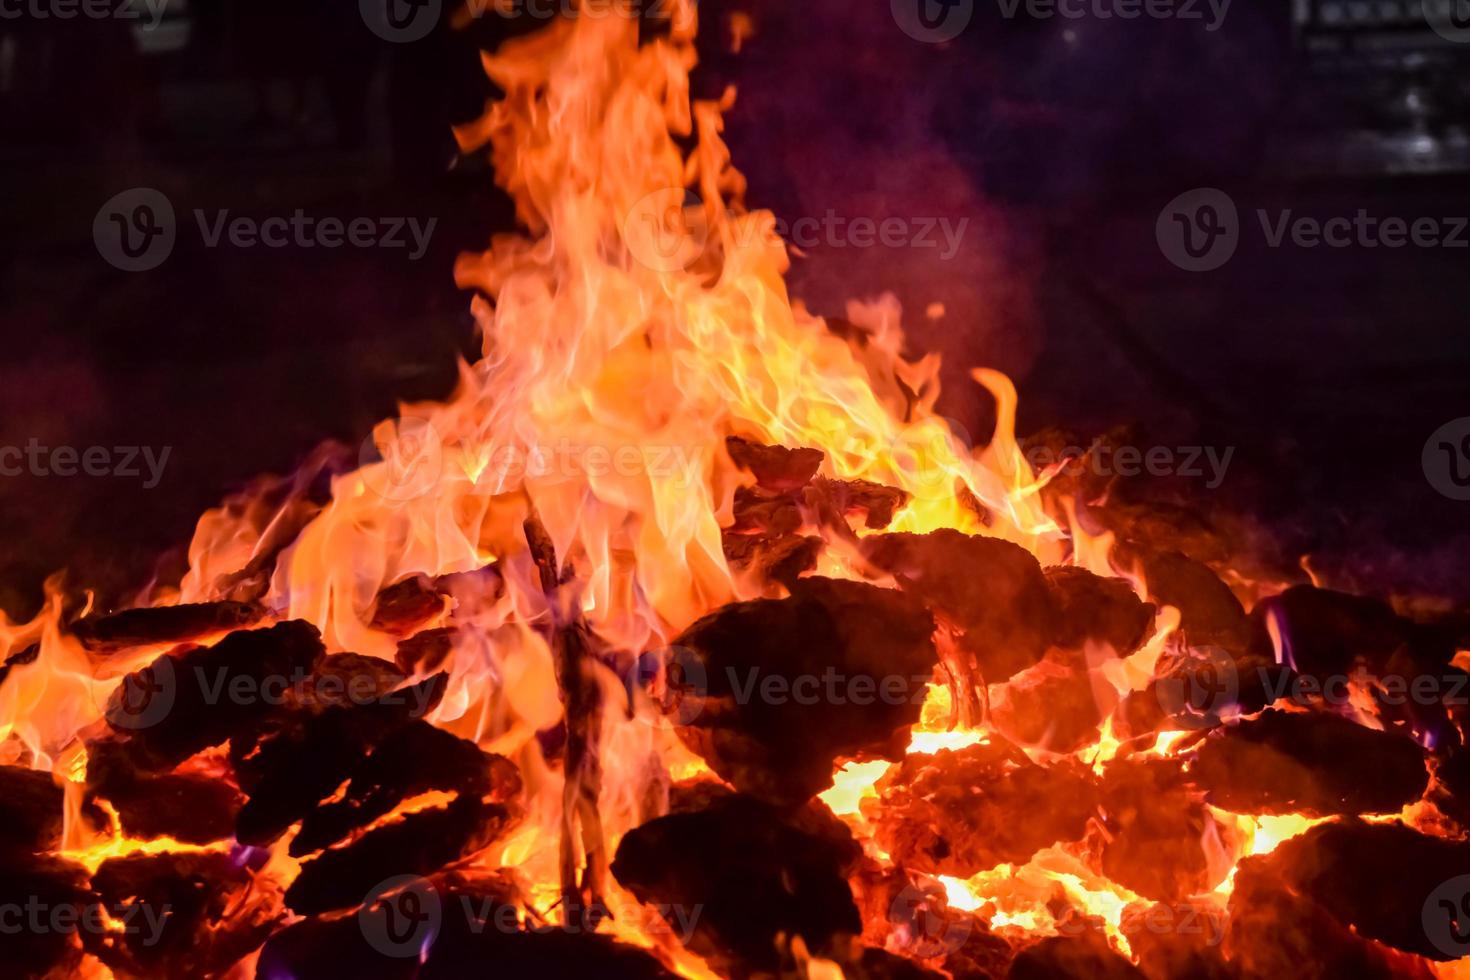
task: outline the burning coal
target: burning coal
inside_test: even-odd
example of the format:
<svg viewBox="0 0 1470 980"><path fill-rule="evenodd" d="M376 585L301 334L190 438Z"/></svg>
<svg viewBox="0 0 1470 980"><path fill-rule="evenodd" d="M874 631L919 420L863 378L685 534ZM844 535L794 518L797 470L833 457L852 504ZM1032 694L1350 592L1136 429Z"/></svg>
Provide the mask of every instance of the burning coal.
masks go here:
<svg viewBox="0 0 1470 980"><path fill-rule="evenodd" d="M1058 433L1018 442L1014 386L993 370L973 373L998 404L996 431L973 452L936 414L938 359L905 359L898 304L882 298L823 320L786 295L787 252L770 213L745 208L743 180L721 139L721 103L691 101L694 9L674 0L670 18L640 45L638 24L624 16L562 18L484 58L504 97L457 134L465 152L487 151L525 229L458 263L485 345L446 402L408 405L374 432L374 452L316 496L321 460L289 479L268 481L199 520L184 580L123 610L76 609L59 588L34 622L0 621L5 765L0 770L0 941L19 976L464 978L492 961L503 976L1112 977L1447 975L1470 941L1464 622L1407 618L1386 602L1242 574L1233 542L1199 518L1131 501L1108 470L1070 452L1036 469L1037 447L1112 445Z"/></svg>

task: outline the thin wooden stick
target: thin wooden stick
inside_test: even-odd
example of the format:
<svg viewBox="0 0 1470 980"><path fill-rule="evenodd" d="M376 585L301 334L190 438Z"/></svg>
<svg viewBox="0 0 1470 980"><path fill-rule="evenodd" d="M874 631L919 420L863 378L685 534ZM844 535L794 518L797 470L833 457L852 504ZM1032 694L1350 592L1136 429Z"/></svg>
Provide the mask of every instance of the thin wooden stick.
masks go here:
<svg viewBox="0 0 1470 980"><path fill-rule="evenodd" d="M566 747L560 851L560 872L563 908L568 924L576 923L582 930L593 931L609 913L603 899L609 861L598 805L602 780L600 749L602 698L594 671L593 635L559 570L554 544L533 507L524 523L524 533L553 614L552 650L566 721ZM577 846L580 841L585 867L579 870Z"/></svg>

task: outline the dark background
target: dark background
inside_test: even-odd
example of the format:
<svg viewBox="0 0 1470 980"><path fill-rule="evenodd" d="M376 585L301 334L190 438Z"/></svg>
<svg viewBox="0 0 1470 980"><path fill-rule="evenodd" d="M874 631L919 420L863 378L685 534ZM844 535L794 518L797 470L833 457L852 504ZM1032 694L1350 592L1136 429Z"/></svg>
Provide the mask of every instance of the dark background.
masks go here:
<svg viewBox="0 0 1470 980"><path fill-rule="evenodd" d="M886 2L704 3L697 91L740 90L725 134L751 183L749 202L781 215L969 219L960 253L944 262L930 249L824 245L795 260L792 291L820 313L841 314L846 299L893 291L904 303L913 349L944 351L948 389L941 408L975 434L989 432L991 408L965 373L981 363L1008 371L1021 389L1021 431L1062 424L1089 434L1121 422L1142 423L1137 445L1235 447L1233 466L1221 489L1190 488L1200 510L1249 511L1270 527L1283 550L1351 571L1359 587L1467 593L1469 505L1444 498L1425 479L1420 453L1434 429L1469 412L1466 249L1267 248L1252 213L1257 208L1314 216L1470 216L1461 142L1468 46L1440 42L1422 30L1297 31L1285 3L1235 2L1219 31L1183 20L1004 19L995 0L977 0L968 29L948 44L921 43L900 30ZM490 92L475 51L538 22L492 15L412 44L387 44L365 29L355 1L192 2L144 44L126 21L0 19L0 445L172 446L159 487L120 477L0 477L0 605L17 614L34 609L43 577L59 569L110 594L143 584L164 554L176 560L200 513L262 471L286 472L327 437L355 446L397 400L446 396L457 358L479 348L451 263L510 225L510 209L480 161L456 159L447 126L476 116ZM400 250L205 248L191 222L194 207L236 214L438 218L429 253L413 263ZM124 273L105 263L92 243L92 219L111 196L139 185L164 190L180 215L179 241L167 263L147 273ZM1236 258L1214 273L1186 273L1169 264L1154 240L1159 211L1179 194L1204 185L1229 192L1245 224ZM738 8L753 18L755 34L732 54L727 16ZM947 310L937 322L922 314L936 300Z"/></svg>

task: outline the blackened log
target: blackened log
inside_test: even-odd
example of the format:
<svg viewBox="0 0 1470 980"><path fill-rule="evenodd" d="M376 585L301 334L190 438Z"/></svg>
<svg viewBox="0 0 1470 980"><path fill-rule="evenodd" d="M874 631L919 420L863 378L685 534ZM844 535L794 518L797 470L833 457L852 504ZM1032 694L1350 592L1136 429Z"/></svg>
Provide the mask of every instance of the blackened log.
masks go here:
<svg viewBox="0 0 1470 980"><path fill-rule="evenodd" d="M776 491L790 491L806 486L815 476L825 457L820 450L804 448L791 449L778 446L766 446L735 436L726 438L726 447L732 461L737 467L754 475L758 484L765 489Z"/></svg>
<svg viewBox="0 0 1470 980"><path fill-rule="evenodd" d="M1091 932L1075 937L1058 936L1044 939L1017 954L1007 975L1008 980L1147 980L1133 964L1109 947L1105 939Z"/></svg>
<svg viewBox="0 0 1470 980"><path fill-rule="evenodd" d="M844 965L844 977L850 980L947 980L951 975L930 970L911 959L874 947L864 947L856 961Z"/></svg>
<svg viewBox="0 0 1470 980"><path fill-rule="evenodd" d="M1325 700L1321 692L1344 691L1348 678L1373 695L1377 715L1385 727L1401 729L1442 747L1459 740L1444 700L1448 697L1462 705L1470 687L1463 672L1449 665L1457 650L1450 631L1420 624L1399 617L1388 604L1378 600L1300 585L1261 602L1252 613L1252 649L1259 658L1279 658L1300 677L1315 683L1298 687L1314 701Z"/></svg>
<svg viewBox="0 0 1470 980"><path fill-rule="evenodd" d="M402 636L412 635L444 611L447 597L427 575L414 575L392 585L379 592L375 600L370 624L375 628Z"/></svg>
<svg viewBox="0 0 1470 980"><path fill-rule="evenodd" d="M1453 916L1460 922L1459 934L1463 936L1466 914L1461 902L1470 892L1470 885L1447 892L1440 887L1451 879L1470 875L1470 843L1425 835L1399 822L1377 823L1348 819L1320 825L1278 847L1270 856L1269 865L1289 889L1316 902L1342 925L1352 927L1359 935L1432 960L1456 960L1470 951L1470 941L1450 951L1435 943L1437 930L1426 928L1426 914L1443 916L1447 928ZM1435 899L1441 895L1451 904L1448 909L1438 908Z"/></svg>
<svg viewBox="0 0 1470 980"><path fill-rule="evenodd" d="M1335 980L1340 977L1430 977L1425 958L1442 961L1456 956L1433 945L1426 929L1425 910L1442 882L1470 871L1465 844L1426 837L1398 824L1365 824L1353 818L1317 827L1278 846L1271 854L1244 859L1239 865L1229 906L1230 924L1224 951L1246 976L1299 976L1314 980ZM1386 947L1395 947L1415 955L1407 956Z"/></svg>
<svg viewBox="0 0 1470 980"><path fill-rule="evenodd" d="M499 930L492 924L478 930L465 924L466 909L481 909L478 896L442 895L443 920L431 934L422 964L417 957L388 955L369 942L357 917L330 919L306 919L273 936L263 949L255 974L256 980L419 980L463 980L492 976L497 980L547 980L551 978L595 978L599 980L674 980L675 976L643 950L601 936L569 934L559 931Z"/></svg>
<svg viewBox="0 0 1470 980"><path fill-rule="evenodd" d="M34 643L14 653L9 654L0 666L0 684L4 683L13 669L35 663L39 657L41 647L40 643Z"/></svg>
<svg viewBox="0 0 1470 980"><path fill-rule="evenodd" d="M440 670L453 652L457 632L452 626L423 631L397 643L395 663L401 673L407 676L420 676Z"/></svg>
<svg viewBox="0 0 1470 980"><path fill-rule="evenodd" d="M1194 898L1155 904L1135 903L1125 908L1121 917L1120 930L1128 941L1140 969L1151 980L1246 980L1239 970L1225 958L1222 948L1230 922L1226 907L1207 898Z"/></svg>
<svg viewBox="0 0 1470 980"><path fill-rule="evenodd" d="M670 813L624 835L612 865L613 876L641 902L657 905L679 936L681 924L694 923L685 944L725 975L777 970L783 961L777 935L801 936L813 953L830 952L837 937L862 933L862 922L845 877L861 856L861 848L843 826L828 814L824 820L813 806L795 817L744 795L716 795L704 810Z"/></svg>
<svg viewBox="0 0 1470 980"><path fill-rule="evenodd" d="M230 854L217 852L138 854L106 860L92 877L92 884L110 915L134 927L123 932L82 931L83 944L122 980L185 980L220 974L263 942L281 918L280 893L259 880Z"/></svg>
<svg viewBox="0 0 1470 980"><path fill-rule="evenodd" d="M1193 509L1164 501L1150 500L1128 501L1111 494L1106 504L1089 508L1089 513L1095 516L1105 529L1114 533L1120 543L1119 554L1125 561L1134 554L1176 551L1198 562L1215 563L1227 562L1232 556L1231 543L1217 527Z"/></svg>
<svg viewBox="0 0 1470 980"><path fill-rule="evenodd" d="M1448 665L1456 651L1448 636L1399 617L1388 604L1380 600L1306 586L1297 586L1260 602L1252 612L1252 648L1262 655L1273 655L1275 645L1271 637L1271 624L1279 630L1288 664L1298 673L1319 678L1350 674L1360 665L1376 676L1391 671L1433 670Z"/></svg>
<svg viewBox="0 0 1470 980"><path fill-rule="evenodd" d="M324 852L319 857L302 863L301 872L285 893L286 904L296 913L308 915L355 906L380 882L399 875L426 876L479 851L510 830L518 818L518 811L502 804L485 803L472 796L458 798L445 807L413 812L400 820L375 829L350 844Z"/></svg>
<svg viewBox="0 0 1470 980"><path fill-rule="evenodd" d="M1136 437L1126 429L1116 429L1091 439L1076 432L1056 427L1050 427L1033 433L1020 440L1021 452L1038 473L1050 469L1054 470L1052 477L1041 492L1049 512L1059 519L1066 516L1066 506L1077 502L1090 503L1104 496L1112 477L1101 456L1121 445L1136 444Z"/></svg>
<svg viewBox="0 0 1470 980"><path fill-rule="evenodd" d="M765 490L757 487L739 487L735 491L732 514L734 521L728 530L738 533L758 533L778 537L795 534L806 520L796 499L792 494Z"/></svg>
<svg viewBox="0 0 1470 980"><path fill-rule="evenodd" d="M1089 819L1097 813L1097 791L1092 776L1081 764L1069 762L1047 767L1034 764L1018 749L993 736L990 742L929 755L911 754L879 780L876 800L864 801L862 812L874 825L876 839L897 862L924 873L968 878L1002 864L1024 864L1040 849L1058 843L1082 839Z"/></svg>
<svg viewBox="0 0 1470 980"><path fill-rule="evenodd" d="M1229 587L1209 566L1177 552L1150 553L1143 559L1142 568L1150 598L1160 606L1172 606L1180 612L1180 632L1191 646L1218 646L1234 654L1244 653L1248 645L1250 628L1243 606Z"/></svg>
<svg viewBox="0 0 1470 980"><path fill-rule="evenodd" d="M1289 670L1249 653L1232 653L1220 647L1194 647L1173 642L1155 664L1155 676L1144 690L1132 692L1123 700L1114 716L1113 733L1124 740L1141 739L1162 730L1197 731L1215 728L1227 720L1257 713L1274 701L1277 691L1286 690L1292 679Z"/></svg>
<svg viewBox="0 0 1470 980"><path fill-rule="evenodd" d="M102 615L89 616L72 624L71 631L88 651L109 654L132 648L160 645L174 645L204 639L215 634L239 630L251 626L264 616L264 610L256 605L230 601L138 608Z"/></svg>
<svg viewBox="0 0 1470 980"><path fill-rule="evenodd" d="M130 733L141 749L140 764L146 754L149 768L168 769L204 748L219 744L271 714L277 707L263 693L272 682L285 686L308 675L325 653L317 628L303 621L290 621L266 629L234 632L215 645L161 656L147 666L126 676L110 696L105 714L109 725L118 733Z"/></svg>
<svg viewBox="0 0 1470 980"><path fill-rule="evenodd" d="M670 669L669 690L681 705L676 731L682 740L738 789L775 803L801 803L830 786L836 757L900 758L907 740L907 730L917 719L937 657L932 640L933 620L917 601L897 591L859 583L807 577L796 583L790 597L731 604L694 623L674 644L689 660Z"/></svg>
<svg viewBox="0 0 1470 980"><path fill-rule="evenodd" d="M305 918L272 935L262 949L254 974L255 980L389 980L417 980L423 966L417 956L395 956L396 945L387 947L387 952L371 944L357 915L333 918ZM423 927L426 938L435 925L428 922ZM403 938L412 938L412 932L405 932Z"/></svg>
<svg viewBox="0 0 1470 980"><path fill-rule="evenodd" d="M1218 862L1211 868L1205 840L1224 842L1230 833L1214 819L1173 760L1116 760L1107 766L1100 781L1103 834L1099 834L1100 870L1110 879L1149 899L1177 904L1189 896L1204 893L1221 883L1228 869Z"/></svg>
<svg viewBox="0 0 1470 980"><path fill-rule="evenodd" d="M408 677L393 663L380 658L350 653L327 655L319 661L310 676L287 690L285 707L321 711L334 706L363 705L382 698L402 685Z"/></svg>
<svg viewBox="0 0 1470 980"><path fill-rule="evenodd" d="M1460 825L1463 830L1470 831L1470 750L1463 747L1439 757L1434 761L1433 782L1430 791L1429 798L1439 810Z"/></svg>
<svg viewBox="0 0 1470 980"><path fill-rule="evenodd" d="M448 873L387 883L353 916L308 917L274 934L262 949L255 973L256 980L341 980L422 980L423 960L445 954L452 942L442 941L447 934L468 930L518 929L526 899L506 872L478 872L469 874ZM457 978L483 974L485 961L476 970L462 963ZM504 975L497 965L496 976Z"/></svg>
<svg viewBox="0 0 1470 980"><path fill-rule="evenodd" d="M999 732L1012 741L1062 754L1069 754L1095 742L1102 719L1113 710L1116 694L1106 681L1090 672L1085 661L1048 657L1040 663L1014 676L1005 684L992 688L990 720Z"/></svg>
<svg viewBox="0 0 1470 980"><path fill-rule="evenodd" d="M605 937L580 931L542 926L516 931L491 927L480 929L466 928L462 914L446 918L446 927L434 945L417 980L465 980L489 975L488 964L496 980L547 980L551 978L595 978L599 980L675 980L675 976L647 951Z"/></svg>
<svg viewBox="0 0 1470 980"><path fill-rule="evenodd" d="M1120 578L1104 578L1077 566L1056 566L1045 570L1046 582L1056 614L1053 644L1069 649L1080 650L1089 642L1108 645L1120 657L1127 657L1137 650L1153 633L1156 607L1139 599L1130 581Z"/></svg>
<svg viewBox="0 0 1470 980"><path fill-rule="evenodd" d="M521 780L515 766L502 756L485 752L473 743L421 720L414 721L388 736L354 771L343 800L323 804L305 816L300 831L290 844L290 854L297 857L325 848L392 811L400 802L430 790L452 791L500 803L513 799L520 792Z"/></svg>
<svg viewBox="0 0 1470 980"><path fill-rule="evenodd" d="M1310 816L1371 813L1394 813L1420 797L1429 782L1423 749L1405 737L1362 727L1336 715L1320 713L1295 713L1271 710L1254 719L1214 731L1201 744L1188 769L1192 780L1208 794L1209 802L1228 811L1249 814L1302 814Z"/></svg>
<svg viewBox="0 0 1470 980"><path fill-rule="evenodd" d="M1002 682L1041 660L1051 642L1054 612L1043 571L1034 557L1021 546L996 538L966 536L953 530L940 530L928 535L890 534L863 539L863 556L876 567L888 573L931 608L938 617L962 633L959 646L972 655L986 683Z"/></svg>
<svg viewBox="0 0 1470 980"><path fill-rule="evenodd" d="M823 544L822 538L812 536L788 535L773 537L761 533L749 534L726 532L722 536L723 552L732 569L753 572L763 581L780 583L789 589L802 574L815 570Z"/></svg>
<svg viewBox="0 0 1470 980"><path fill-rule="evenodd" d="M284 722L281 728L248 749L232 744L232 761L250 800L241 808L236 824L236 838L242 843L263 847L273 841L347 780L371 749L397 730L433 710L444 695L448 675L440 673L408 688L393 691L365 704L330 707L320 714L294 717Z"/></svg>
<svg viewBox="0 0 1470 980"><path fill-rule="evenodd" d="M64 792L49 772L17 766L0 766L0 851L47 851L56 849L61 845L64 817Z"/></svg>
<svg viewBox="0 0 1470 980"><path fill-rule="evenodd" d="M126 742L116 739L104 739L88 744L87 791L106 800L117 813L121 828L127 836L142 839L169 837L191 844L205 844L231 838L235 832L235 821L244 797L225 779L184 771L156 773L138 769L134 763L135 755Z"/></svg>
<svg viewBox="0 0 1470 980"><path fill-rule="evenodd" d="M831 513L846 518L862 517L866 529L877 530L887 528L893 521L897 511L907 505L911 497L906 491L865 480L837 480L818 477L803 491L802 498L808 509L817 513Z"/></svg>
<svg viewBox="0 0 1470 980"><path fill-rule="evenodd" d="M88 886L86 868L58 858L28 854L8 849L0 850L0 905L12 911L7 915L6 928L0 930L0 962L6 975L28 980L73 975L79 972L82 951L74 931L48 928L53 916L68 916L73 923L83 921L83 916L96 917L100 911L96 897ZM37 929L30 920L28 909L36 909L42 925Z"/></svg>

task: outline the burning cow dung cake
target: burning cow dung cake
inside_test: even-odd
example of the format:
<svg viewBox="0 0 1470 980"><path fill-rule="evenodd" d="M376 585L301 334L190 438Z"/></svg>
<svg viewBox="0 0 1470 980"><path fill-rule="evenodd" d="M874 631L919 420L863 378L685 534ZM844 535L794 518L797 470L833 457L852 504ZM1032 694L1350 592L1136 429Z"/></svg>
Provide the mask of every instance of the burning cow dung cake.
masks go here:
<svg viewBox="0 0 1470 980"><path fill-rule="evenodd" d="M322 467L239 498L199 520L186 575L125 608L100 608L59 586L33 622L1 620L0 961L16 977L455 980L468 977L785 978L820 980L1440 976L1470 952L1470 786L1463 621L1410 617L1413 605L1331 591L1264 568L1217 522L1066 460L1033 469L1016 438L1016 389L997 371L973 373L996 403L996 431L976 451L935 414L937 361L905 361L893 303L855 304L844 321L817 318L785 293L786 252L769 213L749 210L721 137L723 102L690 101L696 16L683 0L656 26L614 13L559 18L484 59L501 98L456 134L464 154L487 154L524 230L457 262L484 344L448 401L413 406L378 426L361 466L335 475L329 497L306 494ZM1085 441L1048 432L1030 444L1113 446L1125 432Z"/></svg>

